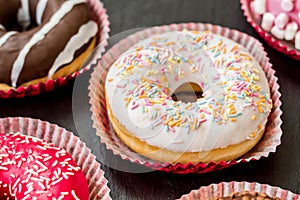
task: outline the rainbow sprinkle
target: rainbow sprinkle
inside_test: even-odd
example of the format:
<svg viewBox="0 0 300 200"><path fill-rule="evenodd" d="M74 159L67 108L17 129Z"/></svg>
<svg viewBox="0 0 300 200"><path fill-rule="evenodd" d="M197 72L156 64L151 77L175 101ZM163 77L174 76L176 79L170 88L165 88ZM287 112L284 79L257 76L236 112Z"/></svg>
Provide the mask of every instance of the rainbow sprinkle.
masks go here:
<svg viewBox="0 0 300 200"><path fill-rule="evenodd" d="M119 89L125 89L128 96L124 100L125 106L136 112L150 113L151 123L152 129L163 124L168 132L176 132L176 128L185 128L187 134L192 130L197 130L204 124L211 120L219 125L227 123L235 123L242 114L245 109L258 110L260 114L267 115L272 107L272 102L269 96L261 88L258 84L261 74L253 65L253 60L251 56L237 44L229 46L221 39L216 45L209 46L209 41L215 37L209 30L202 32L181 32L185 34L186 40L184 44L167 38L155 37L148 41L148 45L139 46L130 54L115 62L113 66L121 69L118 75L124 82L115 86ZM171 93L169 83L170 78L173 77L175 82L179 82L185 80L185 72L179 65L189 66L188 68L192 74L199 74L202 80L197 83L204 91L203 97L192 103L187 103L180 101L175 102L171 97ZM201 74L204 69L204 62L208 59L212 60L212 67L217 72L212 78L206 74ZM147 73L143 74L142 78L131 80L130 84L134 84L134 88L127 88L126 80L130 80L132 74L139 73L140 68L147 69ZM204 52L204 57L197 60L193 60L193 56L186 55L198 55ZM210 85L218 86L218 89L211 90ZM249 120L255 120L257 117L254 113ZM109 82L115 79L109 78Z"/></svg>

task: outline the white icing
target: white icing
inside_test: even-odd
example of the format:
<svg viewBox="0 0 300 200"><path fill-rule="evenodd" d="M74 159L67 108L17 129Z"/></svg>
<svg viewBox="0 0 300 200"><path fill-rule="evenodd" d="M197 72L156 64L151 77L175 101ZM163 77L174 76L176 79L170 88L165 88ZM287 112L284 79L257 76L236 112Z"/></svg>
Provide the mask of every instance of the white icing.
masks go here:
<svg viewBox="0 0 300 200"><path fill-rule="evenodd" d="M0 29L5 31L6 30L4 26L1 24L0 25Z"/></svg>
<svg viewBox="0 0 300 200"><path fill-rule="evenodd" d="M39 0L36 8L36 21L39 26L41 24L44 12L47 5L48 0Z"/></svg>
<svg viewBox="0 0 300 200"><path fill-rule="evenodd" d="M16 34L18 32L12 31L8 32L7 32L1 37L0 38L0 47L2 47L11 36Z"/></svg>
<svg viewBox="0 0 300 200"><path fill-rule="evenodd" d="M18 79L23 67L25 60L26 57L32 47L40 41L44 39L47 33L53 29L61 20L66 14L70 12L75 5L80 4L86 2L83 0L71 0L64 2L60 8L54 13L48 23L43 26L39 31L35 33L29 41L20 52L18 56L13 65L12 70L11 77L12 87L16 87Z"/></svg>
<svg viewBox="0 0 300 200"><path fill-rule="evenodd" d="M48 78L51 79L53 75L57 70L59 67L72 61L74 57L75 52L81 47L85 44L97 33L98 29L97 25L94 21L90 21L85 24L81 26L77 34L73 36L72 37L67 44L64 49L58 56L55 61L48 74Z"/></svg>
<svg viewBox="0 0 300 200"><path fill-rule="evenodd" d="M18 11L17 17L18 21L18 23L22 26L23 30L27 30L25 29L30 25L31 21L30 17L29 0L21 0L21 6Z"/></svg>
<svg viewBox="0 0 300 200"><path fill-rule="evenodd" d="M228 145L237 144L248 139L250 134L259 130L258 125L264 126L270 109L270 95L268 83L263 71L255 60L241 59L235 62L231 62L235 56L242 58L231 51L237 44L226 38L213 34L207 39L207 43L200 48L201 44L191 38L197 37L197 33L187 32L169 32L151 37L138 43L121 55L111 67L106 77L106 96L113 115L128 131L140 139L153 146L179 152L195 152L227 147ZM257 71L250 77L259 76L255 83L260 89L255 95L265 95L268 102L265 108L265 113L261 113L255 105L259 98L255 96L238 97L234 100L225 98L231 95L239 96L234 89L226 90L236 84L249 84L242 80L239 74L243 70ZM193 103L176 102L168 97L181 85L188 82L198 83L204 91L204 97ZM183 124L172 128L175 130L167 129L164 120L156 120L171 112L179 112L182 119L187 119L186 124L191 124L196 118L201 121L198 110L205 110L205 120L196 129L188 128ZM130 93L149 95L150 91L156 91L148 97L152 101L159 101L151 106L145 106L146 98L133 96L134 100L131 100L126 107L126 98L130 97ZM162 80L160 87L156 86L150 87L146 94L141 91L150 86L144 86L140 83L141 77L155 81ZM175 62L163 61L155 62L159 59L168 58L175 55L184 58L188 58L189 62ZM229 120L233 117L227 112L232 102L240 115L235 118L236 122ZM224 112L220 124L215 116L217 101L221 105ZM216 46L221 40L223 44L219 49L224 47L228 50L219 55L211 48ZM242 46L238 45L238 52L251 57L250 55ZM229 71L228 66L239 69ZM162 90L169 88L170 92L166 93ZM151 43L157 43L156 47L151 47ZM147 60L154 59L150 65ZM217 64L221 59L224 64ZM137 52L138 46L143 48ZM189 105L194 109L186 109ZM141 56L131 59L134 55ZM159 110L158 117L154 115ZM162 45L157 41L163 41ZM144 106L134 106L138 104ZM178 74L182 75L179 79ZM253 115L257 118L252 119ZM168 43L172 45L163 45ZM199 36L204 33L200 32Z"/></svg>

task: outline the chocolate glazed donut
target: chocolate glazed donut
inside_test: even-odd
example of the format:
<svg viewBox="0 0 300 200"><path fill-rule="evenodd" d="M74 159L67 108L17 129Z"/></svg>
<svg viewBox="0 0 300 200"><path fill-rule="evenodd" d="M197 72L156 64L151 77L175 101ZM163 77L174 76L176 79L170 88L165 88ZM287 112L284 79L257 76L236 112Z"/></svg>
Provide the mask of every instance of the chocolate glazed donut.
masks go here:
<svg viewBox="0 0 300 200"><path fill-rule="evenodd" d="M0 0L0 83L4 83L13 87L17 87L32 80L46 77L51 78L57 70L69 64L89 47L91 43L95 40L98 26L91 18L89 7L83 0Z"/></svg>

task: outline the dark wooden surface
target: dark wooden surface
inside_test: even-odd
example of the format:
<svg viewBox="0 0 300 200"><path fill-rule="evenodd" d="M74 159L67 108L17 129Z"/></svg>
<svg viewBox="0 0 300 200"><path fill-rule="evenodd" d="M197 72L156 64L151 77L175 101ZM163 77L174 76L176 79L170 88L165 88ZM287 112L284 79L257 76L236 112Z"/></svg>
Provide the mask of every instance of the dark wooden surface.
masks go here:
<svg viewBox="0 0 300 200"><path fill-rule="evenodd" d="M77 134L93 151L99 161L106 160L102 167L106 174L113 199L176 199L192 190L209 184L225 181L245 181L265 183L287 189L295 193L300 193L300 154L298 149L300 142L300 62L279 53L264 44L279 79L281 96L283 114L282 118L283 122L282 128L283 132L282 143L278 148L276 153L272 153L269 157L243 164L239 164L227 169L199 175L192 174L188 175L178 175L159 172L137 173L131 173L117 170L109 167L110 162L123 168L133 169L137 166L121 159L105 149L105 146L100 144L99 140L95 135L95 131L91 125L87 89L90 71L80 76L78 80L71 82L65 86L48 93L42 94L38 96L19 99L0 100L0 117L12 117L17 116L37 118L57 124ZM257 37L251 26L247 23L240 8L239 0L119 0L103 0L108 12L111 25L111 36L130 29L166 24L184 22L205 22L224 26L236 29ZM112 39L123 37L118 35Z"/></svg>

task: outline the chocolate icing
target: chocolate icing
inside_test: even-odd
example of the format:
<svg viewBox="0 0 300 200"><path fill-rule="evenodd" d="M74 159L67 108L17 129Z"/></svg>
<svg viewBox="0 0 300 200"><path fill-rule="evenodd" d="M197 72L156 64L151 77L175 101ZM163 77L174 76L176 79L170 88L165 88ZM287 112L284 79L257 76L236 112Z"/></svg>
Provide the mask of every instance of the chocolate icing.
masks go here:
<svg viewBox="0 0 300 200"><path fill-rule="evenodd" d="M17 86L34 79L47 76L47 75L55 60L60 53L64 49L71 37L75 35L81 26L91 20L90 12L87 3L81 3L74 6L71 11L67 13L57 25L46 34L45 38L34 45L25 57L25 62L17 82ZM61 7L65 0L48 0L43 16L41 25L37 26L36 17L36 13L35 11L39 0L29 0L29 6L31 23L29 29L11 36L0 48L0 83L12 84L11 77L12 67L20 52L30 40L34 34L40 30L44 25L48 23L53 14ZM16 30L20 31L21 28L17 21L17 15L19 8L21 5L21 0L0 0L0 22L6 29L6 31L0 29L0 39L7 31ZM81 48L76 51L75 56L86 49L88 45L84 44Z"/></svg>
<svg viewBox="0 0 300 200"><path fill-rule="evenodd" d="M2 24L5 28L9 30L13 30L13 25L14 27L17 23L17 15L18 9L20 6L20 0L10 0L9 3L5 0L0 0L0 24ZM0 33L1 35L1 31Z"/></svg>
<svg viewBox="0 0 300 200"><path fill-rule="evenodd" d="M265 193L251 192L245 191L241 193L234 193L229 196L216 199L219 200L280 200L280 198L274 197L275 198L270 197L266 194Z"/></svg>

